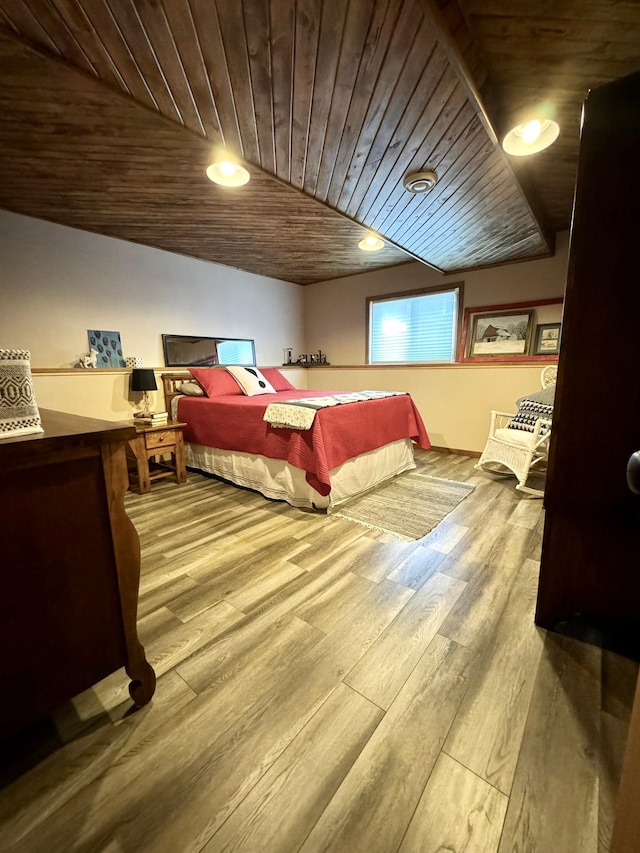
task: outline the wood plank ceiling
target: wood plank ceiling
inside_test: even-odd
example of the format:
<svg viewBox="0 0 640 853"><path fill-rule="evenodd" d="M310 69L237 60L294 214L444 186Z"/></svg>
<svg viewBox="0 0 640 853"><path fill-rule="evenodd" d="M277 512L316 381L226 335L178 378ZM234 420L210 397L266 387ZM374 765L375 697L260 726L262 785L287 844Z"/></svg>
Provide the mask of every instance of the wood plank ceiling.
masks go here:
<svg viewBox="0 0 640 853"><path fill-rule="evenodd" d="M521 180L532 183L542 202L551 227L555 232L569 228L577 166L582 103L591 89L640 70L640 2L635 0L507 0L463 0L465 19L485 68L489 70L490 93L486 92L486 106L501 137L512 125L531 112L549 111L561 128L560 136L551 148L531 158L513 158L511 162ZM451 10L445 14L465 46L470 36L460 24L454 3L441 0Z"/></svg>
<svg viewBox="0 0 640 853"><path fill-rule="evenodd" d="M544 67L549 54L531 47L542 40L533 9L557 4L523 2L517 15L506 0L466 0L468 14L450 0L193 0L0 0L0 153L3 163L0 204L7 209L304 284L416 259L446 272L550 254L554 234L545 226L546 206L555 230L567 226L577 144L568 134L558 163L553 153L540 155L552 170L540 178L529 164L517 172L498 144L493 127L539 89L526 78L527 63ZM214 148L221 146L245 160L253 179L238 191L216 188L203 174ZM440 179L435 189L423 196L412 196L401 187L404 174L423 167L435 169ZM359 251L357 241L370 229L385 237L386 249L374 254ZM577 122L586 70L561 106ZM517 52L513 85L507 43L513 33ZM636 4L588 0L591 9ZM629 43L625 60L630 64L635 47ZM640 23L628 8L627 23ZM549 89L549 67L542 88Z"/></svg>

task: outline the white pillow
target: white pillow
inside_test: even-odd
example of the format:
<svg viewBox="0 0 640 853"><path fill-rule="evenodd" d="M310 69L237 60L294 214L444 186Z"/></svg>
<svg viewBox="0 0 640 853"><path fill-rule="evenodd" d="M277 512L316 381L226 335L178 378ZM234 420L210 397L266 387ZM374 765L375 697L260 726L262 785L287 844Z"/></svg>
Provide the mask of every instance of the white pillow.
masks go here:
<svg viewBox="0 0 640 853"><path fill-rule="evenodd" d="M245 395L250 396L270 393L276 393L273 387L259 370L255 367L226 366L226 369L235 379Z"/></svg>
<svg viewBox="0 0 640 853"><path fill-rule="evenodd" d="M181 382L177 390L181 393L192 396L204 396L205 393L201 386L195 381L191 380Z"/></svg>

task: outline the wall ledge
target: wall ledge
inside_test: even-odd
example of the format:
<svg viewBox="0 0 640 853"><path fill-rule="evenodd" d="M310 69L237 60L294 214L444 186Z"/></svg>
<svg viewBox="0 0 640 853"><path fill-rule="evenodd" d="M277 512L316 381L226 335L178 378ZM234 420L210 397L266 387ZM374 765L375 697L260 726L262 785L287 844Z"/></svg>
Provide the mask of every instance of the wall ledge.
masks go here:
<svg viewBox="0 0 640 853"><path fill-rule="evenodd" d="M426 363L387 365L364 365L360 364L348 365L315 365L305 366L296 364L288 365L277 365L278 369L286 370L291 369L302 369L311 371L320 370L326 371L339 370L361 370L365 371L378 370L388 371L399 370L420 370L483 369L534 367L542 368L549 364L557 364L557 358L545 360L490 363L485 362L479 363ZM31 371L33 375L85 375L125 375L130 374L132 368L40 368L32 367ZM188 372L188 367L170 368L161 366L149 368L157 372Z"/></svg>

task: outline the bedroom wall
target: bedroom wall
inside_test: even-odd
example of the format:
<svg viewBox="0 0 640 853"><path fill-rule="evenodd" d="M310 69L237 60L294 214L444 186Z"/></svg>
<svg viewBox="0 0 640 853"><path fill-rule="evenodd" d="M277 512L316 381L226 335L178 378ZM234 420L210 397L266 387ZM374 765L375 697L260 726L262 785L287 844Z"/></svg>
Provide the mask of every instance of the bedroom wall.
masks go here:
<svg viewBox="0 0 640 853"><path fill-rule="evenodd" d="M128 417L139 399L129 400L128 373L107 370L66 372L88 348L87 328L102 328L121 332L124 356L139 356L148 368L164 365L160 333L224 336L255 339L258 364L281 364L284 346L303 350L303 289L297 285L131 243L0 210L0 266L2 285L2 309L0 313L0 347L30 349L38 406L116 420Z"/></svg>
<svg viewBox="0 0 640 853"><path fill-rule="evenodd" d="M511 409L516 398L537 388L541 365L455 365L408 368L370 368L365 366L365 296L464 280L466 307L559 297L563 294L567 260L567 235L561 235L554 258L444 277L417 263L305 287L261 277L230 268L6 212L0 211L0 267L2 286L2 310L0 314L0 346L31 349L38 406L113 420L126 420L139 403L139 395L131 396L127 371L68 371L79 355L87 349L86 330L94 325L121 332L125 355L141 356L146 366L159 368L163 363L160 333L203 334L255 338L258 364L281 364L283 346L292 346L294 353L324 350L333 366L320 369L295 369L288 375L298 387L352 390L366 388L410 390L424 418L435 446L479 452L485 443L490 408ZM151 396L154 409L163 406L159 393Z"/></svg>
<svg viewBox="0 0 640 853"><path fill-rule="evenodd" d="M444 276L417 262L308 286L305 290L305 337L309 353L322 349L332 367L308 370L308 388L356 390L365 388L409 391L421 412L434 445L455 450L481 451L485 444L491 409L513 411L515 399L538 389L542 363L493 365L464 364L435 366L374 368L366 366L366 297L417 289L452 282L464 281L464 308L532 301L563 297L568 259L568 235L568 231L558 237L555 257ZM561 319L561 306L537 308L537 323L553 322Z"/></svg>
<svg viewBox="0 0 640 853"><path fill-rule="evenodd" d="M305 287L304 315L306 345L311 353L320 349L326 353L332 365L364 365L366 361L366 297L413 290L455 282L464 282L464 308L514 303L560 297L564 295L568 258L568 231L558 236L555 256L551 258L447 275L442 275L417 262L315 284ZM538 317L538 322L547 322L547 318Z"/></svg>

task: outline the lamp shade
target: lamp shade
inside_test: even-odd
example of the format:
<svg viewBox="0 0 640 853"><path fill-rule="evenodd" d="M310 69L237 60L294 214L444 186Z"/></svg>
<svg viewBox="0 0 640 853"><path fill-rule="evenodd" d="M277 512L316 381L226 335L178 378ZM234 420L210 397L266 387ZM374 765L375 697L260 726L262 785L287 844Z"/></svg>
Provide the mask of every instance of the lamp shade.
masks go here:
<svg viewBox="0 0 640 853"><path fill-rule="evenodd" d="M157 390L157 387L154 370L141 368L139 369L133 368L131 374L131 391L152 391Z"/></svg>

